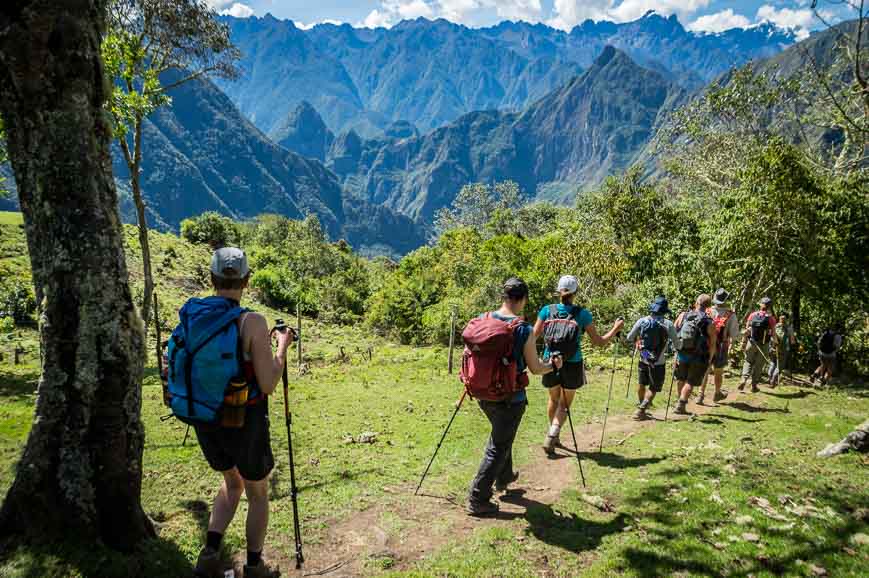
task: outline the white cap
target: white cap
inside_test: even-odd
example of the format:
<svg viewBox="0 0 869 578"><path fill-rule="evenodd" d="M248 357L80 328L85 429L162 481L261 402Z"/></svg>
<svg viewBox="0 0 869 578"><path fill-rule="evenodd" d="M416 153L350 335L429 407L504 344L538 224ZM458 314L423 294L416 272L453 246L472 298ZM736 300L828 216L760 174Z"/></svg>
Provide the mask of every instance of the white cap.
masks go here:
<svg viewBox="0 0 869 578"><path fill-rule="evenodd" d="M575 276L570 275L566 275L561 277L558 283L557 290L560 293L569 294L573 294L577 292L578 288L578 282Z"/></svg>

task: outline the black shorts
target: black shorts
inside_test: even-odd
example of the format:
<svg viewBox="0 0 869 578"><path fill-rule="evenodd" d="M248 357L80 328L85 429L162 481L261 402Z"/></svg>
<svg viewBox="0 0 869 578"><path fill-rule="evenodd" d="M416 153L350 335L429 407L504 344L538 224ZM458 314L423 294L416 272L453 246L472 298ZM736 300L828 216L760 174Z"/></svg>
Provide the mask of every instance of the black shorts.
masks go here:
<svg viewBox="0 0 869 578"><path fill-rule="evenodd" d="M717 369L722 369L727 367L728 363L729 347L729 343L717 348L717 350L713 360L714 368Z"/></svg>
<svg viewBox="0 0 869 578"><path fill-rule="evenodd" d="M675 379L681 382L686 382L693 387L699 387L702 383L709 367L708 363L704 362L679 362L676 367L675 372Z"/></svg>
<svg viewBox="0 0 869 578"><path fill-rule="evenodd" d="M666 365L651 365L641 362L638 365L639 385L646 386L652 391L656 393L661 391L665 380L666 370Z"/></svg>
<svg viewBox="0 0 869 578"><path fill-rule="evenodd" d="M241 428L219 428L215 429L195 427L196 435L203 455L212 469L223 472L236 467L244 480L257 481L265 479L274 467L274 460L270 443L269 420L267 399L248 407L245 416L245 425Z"/></svg>
<svg viewBox="0 0 869 578"><path fill-rule="evenodd" d="M556 386L560 386L569 390L575 390L586 384L586 380L584 364L581 360L580 362L568 362L564 363L561 369L543 376L542 381L544 387L549 388Z"/></svg>

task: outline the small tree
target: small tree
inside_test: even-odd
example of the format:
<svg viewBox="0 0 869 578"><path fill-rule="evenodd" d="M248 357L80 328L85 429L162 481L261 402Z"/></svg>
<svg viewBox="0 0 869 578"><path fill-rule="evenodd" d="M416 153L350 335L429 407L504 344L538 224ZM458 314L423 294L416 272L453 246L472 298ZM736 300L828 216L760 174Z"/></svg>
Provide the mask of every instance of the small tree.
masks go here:
<svg viewBox="0 0 869 578"><path fill-rule="evenodd" d="M224 247L238 244L240 240L239 228L233 220L214 211L210 211L193 218L183 220L181 224L181 236L192 243L208 244L214 250Z"/></svg>
<svg viewBox="0 0 869 578"><path fill-rule="evenodd" d="M146 210L140 183L143 122L155 110L171 102L168 92L173 88L195 79L210 76L233 78L238 74L235 66L239 53L230 40L228 27L217 21L216 14L204 0L111 0L108 12L108 32L103 41L102 51L108 74L115 80L111 108L115 131L128 171L137 217L143 262L144 292L141 313L147 328L154 285L152 274ZM179 75L164 85L164 73L175 70Z"/></svg>

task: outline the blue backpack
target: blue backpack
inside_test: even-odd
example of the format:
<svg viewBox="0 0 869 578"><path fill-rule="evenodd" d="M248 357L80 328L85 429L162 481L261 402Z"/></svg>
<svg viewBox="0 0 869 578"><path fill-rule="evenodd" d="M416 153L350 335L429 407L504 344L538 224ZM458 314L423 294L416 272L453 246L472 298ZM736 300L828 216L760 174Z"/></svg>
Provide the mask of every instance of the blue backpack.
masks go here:
<svg viewBox="0 0 869 578"><path fill-rule="evenodd" d="M651 365L655 364L663 352L667 344L669 337L667 330L663 323L651 315L650 317L646 318L640 329L639 335L641 339L641 360L647 364Z"/></svg>
<svg viewBox="0 0 869 578"><path fill-rule="evenodd" d="M225 393L231 379L241 374L242 351L237 321L240 315L249 310L240 307L236 302L221 297L191 298L179 311L180 322L171 335L168 346L169 369L168 374L168 391L171 396L170 406L174 415L183 422L193 425L219 425Z"/></svg>

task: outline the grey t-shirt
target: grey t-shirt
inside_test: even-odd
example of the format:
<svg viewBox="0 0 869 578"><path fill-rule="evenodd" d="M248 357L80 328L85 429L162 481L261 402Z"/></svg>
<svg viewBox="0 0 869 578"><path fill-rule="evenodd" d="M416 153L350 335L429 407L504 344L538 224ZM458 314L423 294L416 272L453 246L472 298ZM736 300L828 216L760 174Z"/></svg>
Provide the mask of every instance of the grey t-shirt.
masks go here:
<svg viewBox="0 0 869 578"><path fill-rule="evenodd" d="M681 344L674 325L671 321L659 315L651 315L646 317L641 318L636 322L627 336L628 343L635 343L640 337L640 332L645 322L653 317L664 326L668 334L668 338L677 350ZM666 347L664 347L660 355L654 365L663 365L666 361Z"/></svg>
<svg viewBox="0 0 869 578"><path fill-rule="evenodd" d="M738 339L740 334L739 322L735 314L732 314L728 320L725 328L723 338L728 342ZM712 313L711 317L714 319L721 317L732 311L728 305L717 305L711 308Z"/></svg>

